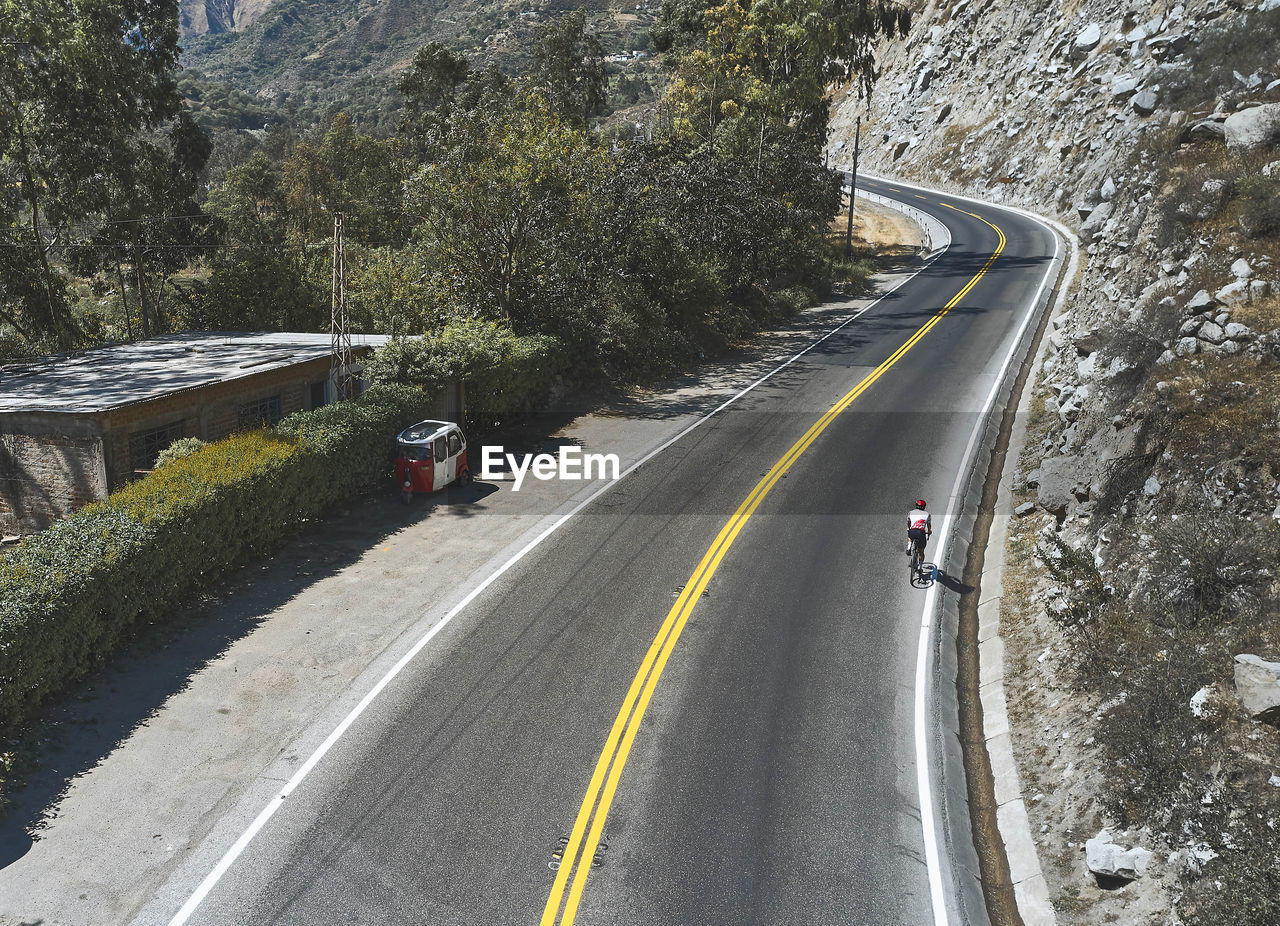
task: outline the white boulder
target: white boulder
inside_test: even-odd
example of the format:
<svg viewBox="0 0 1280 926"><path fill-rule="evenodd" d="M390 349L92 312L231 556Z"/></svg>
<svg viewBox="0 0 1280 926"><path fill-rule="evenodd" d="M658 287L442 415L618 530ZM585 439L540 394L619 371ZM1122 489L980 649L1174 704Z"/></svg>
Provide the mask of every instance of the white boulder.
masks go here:
<svg viewBox="0 0 1280 926"><path fill-rule="evenodd" d="M1259 149L1280 142L1280 103L1272 103L1248 108L1232 114L1222 123L1228 148L1238 151L1249 151Z"/></svg>
<svg viewBox="0 0 1280 926"><path fill-rule="evenodd" d="M1112 842L1109 833L1103 829L1093 838L1086 841L1086 864L1089 870L1096 875L1107 878L1117 878L1129 881L1135 880L1144 874L1151 858L1151 852L1140 847L1127 849Z"/></svg>
<svg viewBox="0 0 1280 926"><path fill-rule="evenodd" d="M1269 662L1253 654L1239 654L1234 659L1234 681L1237 694L1245 711L1255 720L1271 723L1280 723L1280 662Z"/></svg>
<svg viewBox="0 0 1280 926"><path fill-rule="evenodd" d="M1250 281L1238 280L1221 288L1215 295L1217 301L1228 306L1236 306L1250 302Z"/></svg>
<svg viewBox="0 0 1280 926"><path fill-rule="evenodd" d="M1072 45L1071 55L1076 58L1085 58L1099 44L1101 37L1101 27L1096 21L1087 25L1077 36Z"/></svg>

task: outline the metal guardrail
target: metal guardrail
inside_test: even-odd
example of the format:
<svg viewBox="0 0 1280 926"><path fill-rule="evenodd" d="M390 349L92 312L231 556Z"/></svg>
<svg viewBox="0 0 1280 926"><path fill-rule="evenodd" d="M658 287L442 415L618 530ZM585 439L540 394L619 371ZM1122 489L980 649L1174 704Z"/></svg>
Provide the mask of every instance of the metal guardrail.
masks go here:
<svg viewBox="0 0 1280 926"><path fill-rule="evenodd" d="M935 249L935 243L940 243L945 237L945 244L950 245L950 237L944 225L936 218L904 202L865 190L857 190L857 196L882 205L904 214L920 227L924 241L916 250L918 255L931 254ZM850 189L846 176L844 190L847 194ZM936 236L939 241L935 242L935 231L940 232Z"/></svg>

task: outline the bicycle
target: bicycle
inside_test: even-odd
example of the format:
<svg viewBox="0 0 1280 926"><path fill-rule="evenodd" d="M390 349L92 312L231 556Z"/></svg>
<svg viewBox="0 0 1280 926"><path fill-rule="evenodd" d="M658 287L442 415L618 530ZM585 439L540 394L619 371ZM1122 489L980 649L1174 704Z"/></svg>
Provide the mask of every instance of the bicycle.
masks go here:
<svg viewBox="0 0 1280 926"><path fill-rule="evenodd" d="M906 547L909 569L909 574L912 579L925 578L924 542L908 539Z"/></svg>

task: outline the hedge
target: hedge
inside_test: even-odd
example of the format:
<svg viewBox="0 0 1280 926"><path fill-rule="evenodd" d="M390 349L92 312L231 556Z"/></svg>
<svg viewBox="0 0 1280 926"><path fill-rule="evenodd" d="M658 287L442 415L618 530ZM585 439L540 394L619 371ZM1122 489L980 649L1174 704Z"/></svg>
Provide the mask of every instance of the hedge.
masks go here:
<svg viewBox="0 0 1280 926"><path fill-rule="evenodd" d="M504 325L475 319L460 319L426 336L394 340L376 351L367 364L368 375L377 383L414 385L435 391L451 381L464 382L466 391L467 424L482 431L506 424L534 409L545 398L556 378L569 367L565 346L555 338L542 335L519 335Z"/></svg>
<svg viewBox="0 0 1280 926"><path fill-rule="evenodd" d="M172 461L100 502L82 509L0 556L0 731L14 726L40 701L96 667L130 631L145 621L161 619L175 606L249 558L276 550L302 523L341 500L368 489L387 477L399 429L429 414L429 397L421 389L378 385L355 400L293 415L272 429L237 434Z"/></svg>

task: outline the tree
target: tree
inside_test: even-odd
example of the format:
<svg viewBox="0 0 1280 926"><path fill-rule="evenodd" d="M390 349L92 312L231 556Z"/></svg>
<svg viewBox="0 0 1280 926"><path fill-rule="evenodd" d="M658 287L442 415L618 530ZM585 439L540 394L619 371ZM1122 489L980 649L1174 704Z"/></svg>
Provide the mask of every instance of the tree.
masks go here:
<svg viewBox="0 0 1280 926"><path fill-rule="evenodd" d="M162 293L173 274L185 267L214 242L214 220L195 203L199 179L210 157L213 145L204 131L183 111L164 135L142 136L128 142L131 153L128 166L117 173L106 187L107 199L95 231L86 243L68 248L69 265L80 275L113 270L119 283L128 334L133 336L122 264L128 263L143 338L167 330Z"/></svg>
<svg viewBox="0 0 1280 926"><path fill-rule="evenodd" d="M223 223L222 241L212 260L208 282L202 295L200 313L194 322L204 327L252 330L321 330L329 321L328 253L324 247L305 247L292 230L281 174L261 150L228 173L226 181L209 193L208 208Z"/></svg>
<svg viewBox="0 0 1280 926"><path fill-rule="evenodd" d="M583 123L602 111L606 97L606 78L601 44L597 36L586 30L584 11L578 10L534 30L532 62L523 76L525 84L540 93L556 113L566 118Z"/></svg>
<svg viewBox="0 0 1280 926"><path fill-rule="evenodd" d="M406 168L402 154L403 145L394 139L380 140L356 131L347 113L338 113L319 143L309 139L295 146L283 169L283 188L293 236L297 244L327 240L332 234L334 212L341 212L345 215L346 232L353 240L373 244L399 244L405 236L402 196Z"/></svg>
<svg viewBox="0 0 1280 926"><path fill-rule="evenodd" d="M65 244L75 224L108 205L108 187L129 171L131 139L172 119L180 107L174 79L178 50L177 5L156 0L0 0L0 160L16 181L20 199L3 217L10 242L19 253L6 261L29 265L18 284L0 287L3 317L30 337L49 337L62 346L73 345L79 337L53 257Z"/></svg>
<svg viewBox="0 0 1280 926"><path fill-rule="evenodd" d="M510 321L519 333L545 330L563 283L576 273L566 256L572 240L591 224L581 217L591 209L590 195L608 169L604 150L582 131L549 110L539 96L455 114L435 161L424 166L409 182L408 208L417 225L417 242L429 253L435 272L457 309L464 314Z"/></svg>
<svg viewBox="0 0 1280 926"><path fill-rule="evenodd" d="M399 128L402 133L411 137L424 135L434 123L433 118L438 110L450 103L472 74L467 59L438 42L432 42L418 50L411 64L402 77L398 86L404 101L404 109Z"/></svg>

